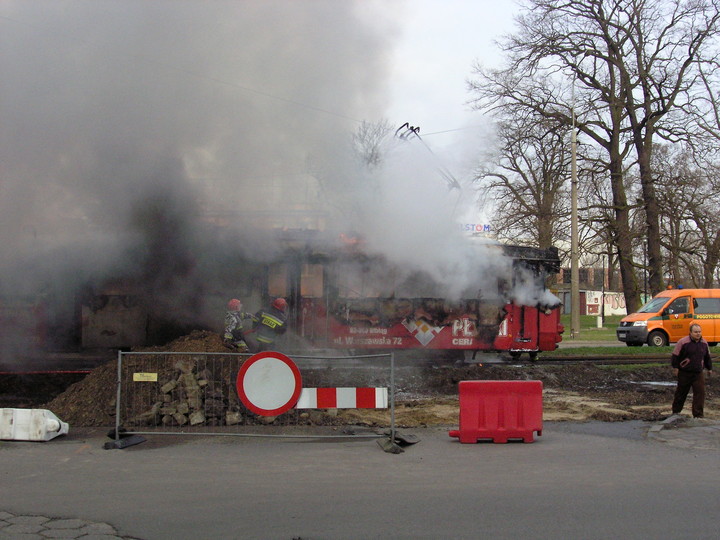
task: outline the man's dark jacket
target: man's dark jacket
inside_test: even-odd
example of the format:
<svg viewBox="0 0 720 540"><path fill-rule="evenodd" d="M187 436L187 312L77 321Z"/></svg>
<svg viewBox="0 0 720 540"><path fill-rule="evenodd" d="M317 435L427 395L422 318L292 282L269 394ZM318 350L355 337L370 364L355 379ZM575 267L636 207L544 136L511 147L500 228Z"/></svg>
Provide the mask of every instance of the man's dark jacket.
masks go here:
<svg viewBox="0 0 720 540"><path fill-rule="evenodd" d="M672 353L671 360L672 367L681 370L691 372L702 372L703 368L708 370L712 370L712 363L710 355L708 343L702 337L699 341L695 341L689 336L685 336L678 341L675 346Z"/></svg>

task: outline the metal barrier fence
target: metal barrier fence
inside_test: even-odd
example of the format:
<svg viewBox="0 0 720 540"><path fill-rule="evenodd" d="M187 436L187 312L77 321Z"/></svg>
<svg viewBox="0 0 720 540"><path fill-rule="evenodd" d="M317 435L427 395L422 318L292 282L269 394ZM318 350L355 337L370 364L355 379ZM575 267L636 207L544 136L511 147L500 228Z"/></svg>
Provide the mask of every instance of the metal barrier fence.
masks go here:
<svg viewBox="0 0 720 540"><path fill-rule="evenodd" d="M240 399L236 386L238 373L242 365L252 355L240 353L184 352L118 352L115 437L148 434L265 436L312 438L320 436L300 433L302 426L334 424L332 410L292 409L275 417L259 416L249 410ZM390 413L390 441L395 439L395 369L394 354L386 354L333 357L311 356L291 356L292 360L300 370L303 388L341 388L363 386L387 387ZM272 432L267 426L282 426L282 433ZM335 438L343 435L330 435Z"/></svg>

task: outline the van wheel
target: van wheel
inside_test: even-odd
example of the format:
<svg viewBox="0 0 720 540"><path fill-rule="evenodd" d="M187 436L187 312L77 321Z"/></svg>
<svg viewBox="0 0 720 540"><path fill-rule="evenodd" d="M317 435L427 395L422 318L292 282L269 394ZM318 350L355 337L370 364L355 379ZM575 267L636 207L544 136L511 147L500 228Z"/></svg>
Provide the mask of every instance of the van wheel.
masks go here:
<svg viewBox="0 0 720 540"><path fill-rule="evenodd" d="M708 342L708 345L711 347L717 346L718 343L716 342Z"/></svg>
<svg viewBox="0 0 720 540"><path fill-rule="evenodd" d="M650 333L648 337L648 345L651 346L663 347L668 345L669 342L667 336L662 332L657 330Z"/></svg>

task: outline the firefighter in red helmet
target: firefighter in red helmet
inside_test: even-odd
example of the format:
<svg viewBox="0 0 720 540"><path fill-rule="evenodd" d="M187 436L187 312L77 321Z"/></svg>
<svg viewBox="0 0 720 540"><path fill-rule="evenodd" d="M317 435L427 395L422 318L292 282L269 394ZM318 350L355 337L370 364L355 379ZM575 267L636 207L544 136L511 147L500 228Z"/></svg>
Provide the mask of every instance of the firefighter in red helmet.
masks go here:
<svg viewBox="0 0 720 540"><path fill-rule="evenodd" d="M271 344L287 330L287 310L288 306L285 298L276 298L267 309L261 309L252 317L253 323L253 328L245 333L245 341L250 351L253 352L268 350Z"/></svg>
<svg viewBox="0 0 720 540"><path fill-rule="evenodd" d="M230 347L238 349L239 352L246 352L248 347L244 339L244 321L252 319L252 315L244 312L242 302L238 299L233 298L228 303L225 318L225 326L223 338L225 344Z"/></svg>

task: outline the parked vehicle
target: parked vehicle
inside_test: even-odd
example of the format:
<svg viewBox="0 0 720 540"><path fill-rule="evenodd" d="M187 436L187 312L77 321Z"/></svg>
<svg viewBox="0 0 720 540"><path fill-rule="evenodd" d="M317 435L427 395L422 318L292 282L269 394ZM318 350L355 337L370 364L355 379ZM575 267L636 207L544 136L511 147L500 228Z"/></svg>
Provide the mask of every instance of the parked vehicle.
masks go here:
<svg viewBox="0 0 720 540"><path fill-rule="evenodd" d="M650 346L666 346L689 334L689 325L694 322L700 324L704 338L712 347L720 341L720 289L669 289L658 294L636 312L624 317L616 330L618 340L624 342L629 346L642 346L645 342Z"/></svg>

